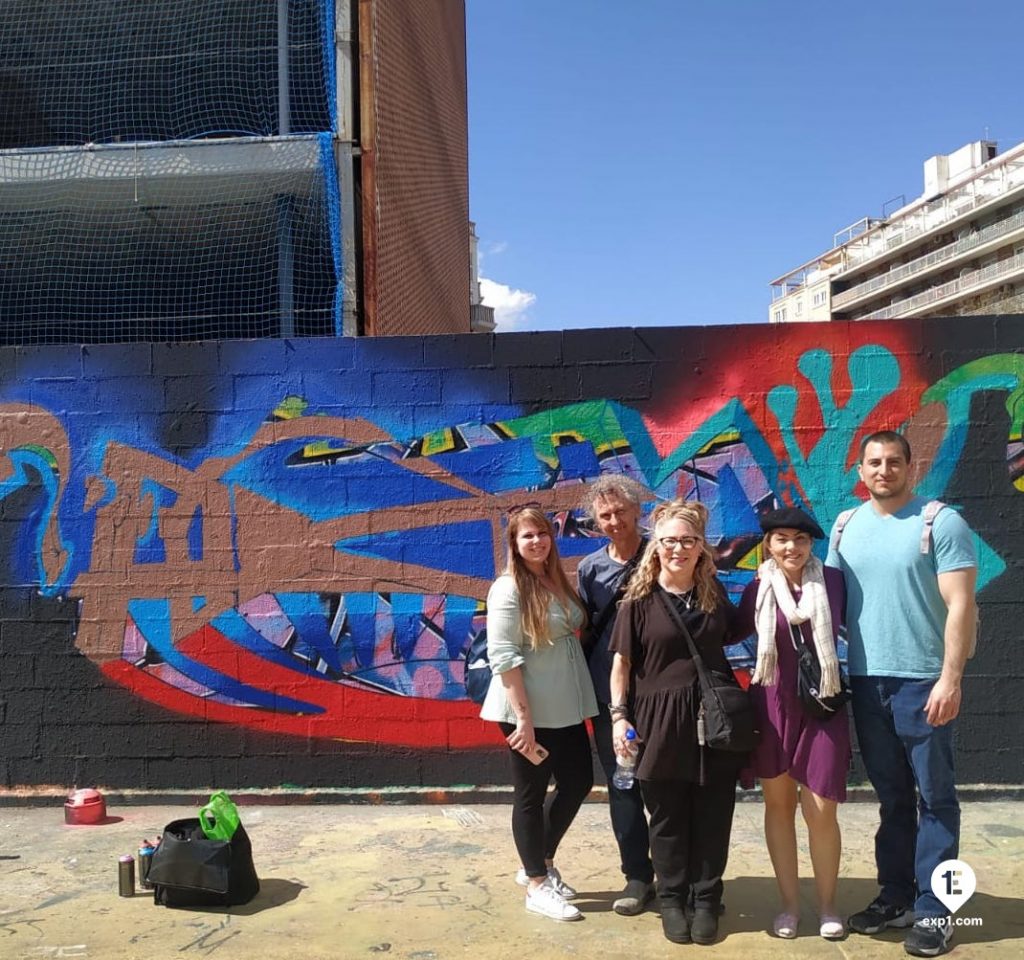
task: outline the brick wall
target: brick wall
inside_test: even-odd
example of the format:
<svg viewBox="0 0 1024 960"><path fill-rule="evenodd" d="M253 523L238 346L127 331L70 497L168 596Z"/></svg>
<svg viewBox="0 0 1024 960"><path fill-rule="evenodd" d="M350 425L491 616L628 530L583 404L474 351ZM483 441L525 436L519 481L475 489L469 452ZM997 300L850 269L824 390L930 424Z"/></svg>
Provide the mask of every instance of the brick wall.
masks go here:
<svg viewBox="0 0 1024 960"><path fill-rule="evenodd" d="M151 789L260 786L436 786L507 782L499 739L464 698L462 653L484 620L482 600L502 561L502 517L510 504L539 498L554 517L567 567L599 544L576 510L582 484L604 471L629 471L660 497L698 497L709 505L722 580L734 595L753 574L759 512L778 500L803 502L825 527L860 495L849 469L859 438L868 430L904 425L916 449L918 490L956 505L979 536L983 640L968 672L958 750L962 782L1018 783L1024 759L1019 643L1024 497L1024 318L1006 317L828 325L719 327L352 340L323 339L3 349L0 358L0 787L83 784ZM749 664L749 649L729 649L737 670Z"/></svg>
<svg viewBox="0 0 1024 960"><path fill-rule="evenodd" d="M382 0L360 0L362 181L363 266L366 333L376 335L450 333L469 332L470 235L469 222L465 6L463 0L423 0L417 3L393 3Z"/></svg>

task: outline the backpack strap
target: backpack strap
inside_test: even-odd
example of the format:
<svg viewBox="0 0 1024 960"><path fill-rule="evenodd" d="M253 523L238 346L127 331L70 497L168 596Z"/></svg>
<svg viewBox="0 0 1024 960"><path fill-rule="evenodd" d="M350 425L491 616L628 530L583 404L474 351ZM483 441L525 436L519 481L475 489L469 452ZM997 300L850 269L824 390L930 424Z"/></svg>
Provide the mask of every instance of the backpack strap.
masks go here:
<svg viewBox="0 0 1024 960"><path fill-rule="evenodd" d="M932 529L937 515L948 505L941 501L933 500L927 502L922 511L923 525L920 546L921 555L927 555L930 551L932 543ZM974 603L975 621L975 627L967 656L969 660L975 655L980 634L980 618L976 599Z"/></svg>
<svg viewBox="0 0 1024 960"><path fill-rule="evenodd" d="M831 550L837 550L842 536L843 530L858 508L851 508L841 512L837 517L833 528L829 546Z"/></svg>
<svg viewBox="0 0 1024 960"><path fill-rule="evenodd" d="M931 551L932 535L932 530L935 519L939 512L947 506L944 502L937 500L931 500L926 503L922 512L923 524L920 545L920 551L922 555L926 555Z"/></svg>

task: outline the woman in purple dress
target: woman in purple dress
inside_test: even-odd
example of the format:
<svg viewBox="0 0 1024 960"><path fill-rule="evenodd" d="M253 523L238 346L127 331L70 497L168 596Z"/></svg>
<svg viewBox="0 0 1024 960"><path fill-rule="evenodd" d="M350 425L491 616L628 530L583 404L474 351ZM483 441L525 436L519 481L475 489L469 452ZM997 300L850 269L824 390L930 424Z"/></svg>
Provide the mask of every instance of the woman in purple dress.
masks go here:
<svg viewBox="0 0 1024 960"><path fill-rule="evenodd" d="M834 906L842 844L836 806L846 800L846 779L851 753L848 716L844 705L828 720L818 720L805 713L798 698L796 642L799 636L815 652L822 671L822 696L830 696L839 691L840 677L835 641L844 610L845 588L841 572L824 566L812 553L812 539L825 538L820 526L802 510L785 508L762 515L765 560L758 569L758 577L746 587L740 606L741 621L757 636L757 662L749 690L760 720L761 740L752 757L753 774L761 780L765 809L765 837L781 896L781 911L772 923L775 936L788 939L796 937L799 920L799 889L795 818L798 801L806 824L819 908L820 935L827 939L842 939L846 929Z"/></svg>

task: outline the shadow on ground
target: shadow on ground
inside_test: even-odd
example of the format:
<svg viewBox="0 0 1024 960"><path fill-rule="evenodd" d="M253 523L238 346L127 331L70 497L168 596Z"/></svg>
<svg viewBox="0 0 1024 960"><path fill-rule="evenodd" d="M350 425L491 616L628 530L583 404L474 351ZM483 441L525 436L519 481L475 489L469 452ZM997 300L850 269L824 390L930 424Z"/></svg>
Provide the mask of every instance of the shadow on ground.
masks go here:
<svg viewBox="0 0 1024 960"><path fill-rule="evenodd" d="M274 878L260 878L260 892L247 904L225 907L176 907L171 909L193 913L245 916L252 916L296 900L302 891L307 889L306 885L293 881Z"/></svg>
<svg viewBox="0 0 1024 960"><path fill-rule="evenodd" d="M1020 942L1024 954L1024 900L978 892L957 912L956 919L961 920L955 931L955 941L960 944L977 943ZM777 910L778 894L774 878L742 876L728 879L725 888L726 911L720 923L724 933L767 931ZM841 915L847 916L865 907L879 892L874 878L841 877L839 883L837 903ZM801 880L801 903L804 920L801 932L805 935L816 935L817 920L815 894L812 880ZM903 942L904 931L888 931L874 938L882 941ZM980 925L966 925L963 921L981 919ZM859 938L854 934L850 939L853 943Z"/></svg>

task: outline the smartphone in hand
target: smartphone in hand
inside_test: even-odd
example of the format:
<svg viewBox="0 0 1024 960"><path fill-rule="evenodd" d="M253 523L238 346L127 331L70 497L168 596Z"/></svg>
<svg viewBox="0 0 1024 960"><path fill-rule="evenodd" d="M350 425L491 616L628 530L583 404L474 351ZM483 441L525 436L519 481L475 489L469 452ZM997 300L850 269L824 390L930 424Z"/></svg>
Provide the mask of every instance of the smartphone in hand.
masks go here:
<svg viewBox="0 0 1024 960"><path fill-rule="evenodd" d="M539 765L548 757L549 753L543 746L535 742L532 750L528 752L523 750L517 750L535 765Z"/></svg>
<svg viewBox="0 0 1024 960"><path fill-rule="evenodd" d="M549 753L544 747L537 743L535 743L532 751L528 752L523 751L523 755L535 765L539 765L548 757Z"/></svg>

